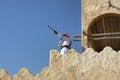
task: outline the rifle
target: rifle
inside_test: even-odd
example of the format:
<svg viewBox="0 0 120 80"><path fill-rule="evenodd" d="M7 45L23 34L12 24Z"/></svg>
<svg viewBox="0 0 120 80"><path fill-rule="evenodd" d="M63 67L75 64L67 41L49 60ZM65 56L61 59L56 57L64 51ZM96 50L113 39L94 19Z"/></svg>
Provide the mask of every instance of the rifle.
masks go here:
<svg viewBox="0 0 120 80"><path fill-rule="evenodd" d="M58 32L51 27L50 26L49 24L48 27L50 29L55 33L53 34L58 34Z"/></svg>

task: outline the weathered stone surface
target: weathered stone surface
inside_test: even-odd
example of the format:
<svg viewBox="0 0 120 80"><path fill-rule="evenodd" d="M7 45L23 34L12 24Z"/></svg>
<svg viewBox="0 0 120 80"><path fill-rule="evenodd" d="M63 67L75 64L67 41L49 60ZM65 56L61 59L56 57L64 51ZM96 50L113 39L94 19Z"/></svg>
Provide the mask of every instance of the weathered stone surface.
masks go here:
<svg viewBox="0 0 120 80"><path fill-rule="evenodd" d="M33 80L34 78L30 71L26 68L22 68L17 74L13 76L12 80Z"/></svg>
<svg viewBox="0 0 120 80"><path fill-rule="evenodd" d="M11 78L9 74L8 75L8 71L7 73L4 69L0 69L0 80L11 80Z"/></svg>
<svg viewBox="0 0 120 80"><path fill-rule="evenodd" d="M90 27L91 23L95 21L96 19L97 18L102 15L112 13L120 15L120 0L82 0L82 31L86 31L84 32L88 33L88 28ZM82 35L82 46L84 49L87 45L88 47L88 37L84 35ZM111 1L112 6L115 6L113 7L109 7L109 2L107 1Z"/></svg>
<svg viewBox="0 0 120 80"><path fill-rule="evenodd" d="M12 77L10 77L8 73L3 69L0 69L0 79L3 80L119 80L120 78L120 51L117 52L112 49L113 48L107 47L105 49L99 53L95 52L92 48L85 49L87 50L81 54L79 54L73 49L69 50L68 53L63 56L59 54L56 50L51 50L50 55L50 61L49 66L44 68L40 73L35 76L26 68L22 68L19 72Z"/></svg>
<svg viewBox="0 0 120 80"><path fill-rule="evenodd" d="M46 72L49 73L49 76L46 76L46 79L49 80L119 80L120 78L120 62L119 58L120 52L117 52L112 49L113 48L107 47L105 48L104 49L104 50L99 53L95 52L92 48L85 49L87 50L81 54L79 54L73 49L69 51L68 52L68 53L63 56L61 56L61 55L56 52L58 51L53 51L53 54L51 50L51 56L50 67L49 65L50 70ZM48 77L50 78L47 78Z"/></svg>

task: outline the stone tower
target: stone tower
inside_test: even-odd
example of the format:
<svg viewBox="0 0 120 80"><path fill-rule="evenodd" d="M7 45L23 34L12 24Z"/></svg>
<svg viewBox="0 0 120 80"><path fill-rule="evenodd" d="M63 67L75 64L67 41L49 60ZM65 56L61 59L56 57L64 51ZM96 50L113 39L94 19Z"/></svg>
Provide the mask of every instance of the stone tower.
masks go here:
<svg viewBox="0 0 120 80"><path fill-rule="evenodd" d="M103 50L104 47L109 46L113 48L113 49L117 51L120 50L120 0L82 0L82 46L84 51L84 48L88 47L92 47L95 51L99 52Z"/></svg>

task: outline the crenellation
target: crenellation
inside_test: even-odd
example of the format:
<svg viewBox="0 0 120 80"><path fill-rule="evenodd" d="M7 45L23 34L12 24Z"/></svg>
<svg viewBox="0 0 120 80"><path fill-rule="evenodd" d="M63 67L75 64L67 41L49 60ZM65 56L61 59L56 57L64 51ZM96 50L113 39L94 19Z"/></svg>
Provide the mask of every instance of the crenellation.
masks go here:
<svg viewBox="0 0 120 80"><path fill-rule="evenodd" d="M41 72L36 75L33 75L30 71L29 69L25 68L20 69L15 75L11 77L6 70L2 69L0 69L0 79L3 80L80 80L100 80L119 80L120 78L120 51L115 51L110 47L105 47L102 51L98 53L91 48L87 48L84 52L80 54L73 49L69 50L64 56L59 54L56 50L51 50L50 57L52 61L51 62L49 66L44 68Z"/></svg>

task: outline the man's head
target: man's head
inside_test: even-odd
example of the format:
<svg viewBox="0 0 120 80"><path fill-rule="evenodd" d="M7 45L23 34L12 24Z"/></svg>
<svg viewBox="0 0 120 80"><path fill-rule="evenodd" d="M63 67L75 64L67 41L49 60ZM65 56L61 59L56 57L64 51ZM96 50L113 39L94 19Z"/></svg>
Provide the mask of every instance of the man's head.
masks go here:
<svg viewBox="0 0 120 80"><path fill-rule="evenodd" d="M69 38L71 37L67 34L63 34L63 37Z"/></svg>

